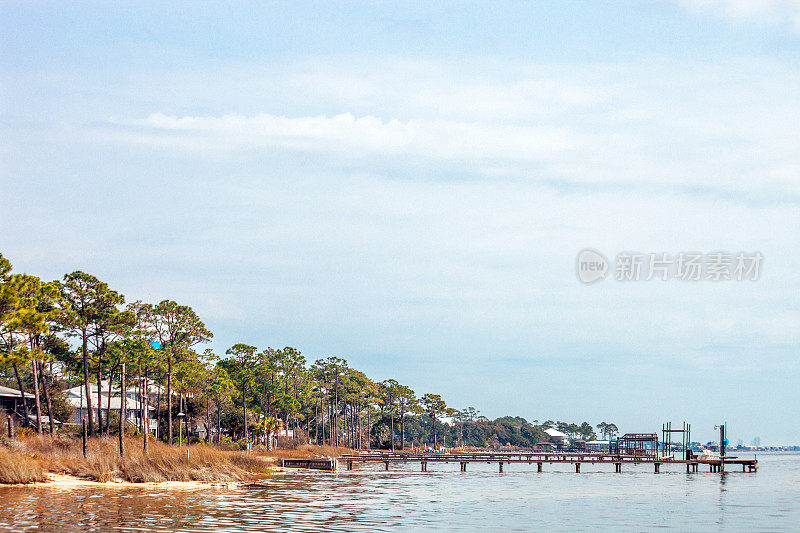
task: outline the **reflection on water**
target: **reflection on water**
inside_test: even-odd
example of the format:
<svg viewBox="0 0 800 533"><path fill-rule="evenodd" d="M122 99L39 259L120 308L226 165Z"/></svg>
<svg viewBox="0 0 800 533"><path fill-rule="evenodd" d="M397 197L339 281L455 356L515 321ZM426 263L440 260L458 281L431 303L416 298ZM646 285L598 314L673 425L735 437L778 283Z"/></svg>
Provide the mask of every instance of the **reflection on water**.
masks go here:
<svg viewBox="0 0 800 533"><path fill-rule="evenodd" d="M628 467L621 475L602 465L584 465L585 471L578 475L567 465L545 465L544 473L537 473L535 466L507 464L504 473L498 474L496 465L470 464L466 473L458 472L458 465L429 465L429 472L419 472L419 465L408 465L384 472L381 465L366 466L351 472L294 474L267 479L264 488L181 490L105 487L62 490L48 488L0 487L0 531L216 531L372 531L376 529L472 531L476 529L528 531L534 529L560 530L607 529L638 530L656 528L684 530L732 530L795 531L800 520L800 455L761 455L759 473L689 474L677 469L653 475L651 465Z"/></svg>

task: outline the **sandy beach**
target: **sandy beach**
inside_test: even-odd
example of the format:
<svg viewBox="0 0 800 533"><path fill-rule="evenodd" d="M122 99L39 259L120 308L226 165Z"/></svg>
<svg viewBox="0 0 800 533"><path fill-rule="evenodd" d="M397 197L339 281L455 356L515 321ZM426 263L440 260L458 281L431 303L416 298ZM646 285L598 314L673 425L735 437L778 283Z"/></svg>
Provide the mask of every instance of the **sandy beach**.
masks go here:
<svg viewBox="0 0 800 533"><path fill-rule="evenodd" d="M275 475L292 475L304 472L321 472L317 470L299 469L290 469L277 466L271 469L269 473L256 475L251 480L231 481L174 481L152 482L132 482L119 479L115 479L105 482L99 482L65 474L47 473L48 481L29 483L5 484L0 486L5 487L37 487L68 490L91 487L98 488L153 488L175 490L195 490L212 488L217 489L235 489L253 485L257 485Z"/></svg>

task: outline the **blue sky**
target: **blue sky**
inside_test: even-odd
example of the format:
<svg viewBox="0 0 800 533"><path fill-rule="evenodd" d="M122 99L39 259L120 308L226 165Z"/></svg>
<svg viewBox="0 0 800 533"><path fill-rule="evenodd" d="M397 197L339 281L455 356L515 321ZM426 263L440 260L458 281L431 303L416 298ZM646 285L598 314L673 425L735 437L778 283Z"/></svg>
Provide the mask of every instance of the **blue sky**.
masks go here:
<svg viewBox="0 0 800 533"><path fill-rule="evenodd" d="M20 270L55 279L76 268L90 271L132 299L172 299L193 306L215 333L214 348L222 352L235 342L299 348L310 359L337 354L378 380L394 377L421 393L440 392L453 407L473 405L489 417L511 414L537 419L609 421L628 431L656 430L665 420L689 420L698 438L713 438L713 425L727 419L733 440L800 443L797 356L800 172L800 5L793 1L689 0L682 2L241 3L108 5L4 2L0 5L0 250ZM575 276L575 255L586 246L605 252L760 251L766 259L757 282L657 282L580 284Z"/></svg>

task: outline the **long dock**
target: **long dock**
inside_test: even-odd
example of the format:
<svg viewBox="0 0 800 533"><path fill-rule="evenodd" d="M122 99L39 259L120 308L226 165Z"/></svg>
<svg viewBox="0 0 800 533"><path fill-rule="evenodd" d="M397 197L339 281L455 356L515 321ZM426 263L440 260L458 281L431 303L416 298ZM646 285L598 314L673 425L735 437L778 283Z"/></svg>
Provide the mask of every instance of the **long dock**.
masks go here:
<svg viewBox="0 0 800 533"><path fill-rule="evenodd" d="M422 471L427 471L428 463L459 463L462 471L466 471L468 463L497 463L499 472L503 472L503 465L512 463L537 464L537 472L542 472L544 464L574 464L576 473L580 473L582 464L613 464L617 473L622 472L623 465L653 464L655 473L659 473L662 465L685 465L687 473L698 472L701 465L708 466L710 472L721 472L738 470L739 465L742 472L757 472L757 459L724 458L702 459L677 459L672 456L644 455L614 455L605 453L557 452L519 452L495 453L491 452L459 453L408 453L386 452L366 452L339 456L338 462L346 465L348 470L352 470L357 463L384 463L386 471L393 464L420 463Z"/></svg>

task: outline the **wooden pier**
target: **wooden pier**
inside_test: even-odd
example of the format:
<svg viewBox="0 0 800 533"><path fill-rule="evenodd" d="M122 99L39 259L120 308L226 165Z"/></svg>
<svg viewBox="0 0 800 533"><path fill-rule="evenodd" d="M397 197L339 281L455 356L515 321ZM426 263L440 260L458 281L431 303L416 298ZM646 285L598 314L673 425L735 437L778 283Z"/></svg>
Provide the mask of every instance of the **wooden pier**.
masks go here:
<svg viewBox="0 0 800 533"><path fill-rule="evenodd" d="M742 472L757 472L757 459L728 458L722 459L677 459L673 456L645 455L617 455L600 453L550 452L541 453L535 452L501 453L484 452L466 453L409 453L387 452L365 452L339 456L338 462L345 465L351 471L357 463L383 463L386 471L393 464L420 463L422 472L428 471L428 463L459 463L461 472L466 472L468 463L498 463L498 471L502 473L504 464L519 463L537 465L537 472L543 472L543 464L569 464L574 465L576 473L581 473L581 464L604 464L613 465L616 473L621 473L624 465L653 464L654 473L660 473L662 465L685 465L687 473L698 472L701 467L708 466L710 472L738 471L740 466Z"/></svg>
<svg viewBox="0 0 800 533"><path fill-rule="evenodd" d="M299 468L332 471L337 470L337 460L334 458L325 458L313 459L299 458L297 459L282 459L282 466L285 468Z"/></svg>

